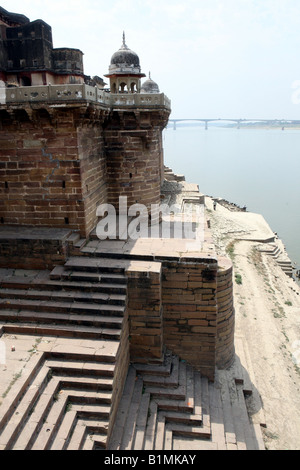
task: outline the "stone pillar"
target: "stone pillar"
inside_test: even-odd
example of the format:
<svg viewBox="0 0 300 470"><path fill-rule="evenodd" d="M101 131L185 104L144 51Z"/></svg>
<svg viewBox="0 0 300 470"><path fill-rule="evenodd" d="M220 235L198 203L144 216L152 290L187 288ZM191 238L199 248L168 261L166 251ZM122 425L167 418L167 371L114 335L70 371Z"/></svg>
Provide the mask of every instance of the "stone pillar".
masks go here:
<svg viewBox="0 0 300 470"><path fill-rule="evenodd" d="M162 359L163 347L163 328L162 315L161 292L161 263L151 262L140 262L136 263L133 261L130 267L127 271L128 283L128 301L129 331L130 357L133 362L146 363L158 361Z"/></svg>
<svg viewBox="0 0 300 470"><path fill-rule="evenodd" d="M164 344L173 352L185 360L210 379L214 380L216 360L215 356L216 352L217 304L216 296L217 282L217 261L212 259L199 256L197 262L186 261L182 259L178 262L164 262L162 289L163 289L164 328Z"/></svg>

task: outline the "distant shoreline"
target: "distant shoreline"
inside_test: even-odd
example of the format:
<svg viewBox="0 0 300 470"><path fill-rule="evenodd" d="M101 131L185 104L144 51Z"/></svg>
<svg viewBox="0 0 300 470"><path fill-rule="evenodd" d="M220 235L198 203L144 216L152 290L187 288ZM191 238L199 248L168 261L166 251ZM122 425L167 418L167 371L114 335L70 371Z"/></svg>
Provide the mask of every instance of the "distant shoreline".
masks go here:
<svg viewBox="0 0 300 470"><path fill-rule="evenodd" d="M296 272L299 270L300 266L298 266L296 262L292 259L286 249L286 247L283 240L270 228L270 231L272 231L274 235L274 243L276 243L276 241L282 245L286 258L291 264L293 268L293 273L292 278L300 287L300 278L297 277ZM216 197L205 195L208 197L219 204L227 209L227 210L235 212L248 212L246 207L241 207L235 203L229 201L221 197ZM264 219L266 224L269 225L267 221L264 216L260 214L263 219Z"/></svg>
<svg viewBox="0 0 300 470"><path fill-rule="evenodd" d="M297 125L269 125L261 124L263 125L257 124L241 124L239 129L255 129L270 130L277 129L282 130L280 129L289 130L300 130L300 123L297 127ZM225 125L219 127L228 128L237 128L237 126L235 125Z"/></svg>
<svg viewBox="0 0 300 470"><path fill-rule="evenodd" d="M282 125L270 125L255 123L250 123L246 124L240 123L239 129L248 129L275 130L300 130L300 125L288 125L290 124ZM237 129L237 124L224 124L208 123L208 128L215 128ZM195 127L201 128L205 128L205 124L187 123L176 123L176 129L180 128ZM168 123L167 129L173 129L173 123Z"/></svg>

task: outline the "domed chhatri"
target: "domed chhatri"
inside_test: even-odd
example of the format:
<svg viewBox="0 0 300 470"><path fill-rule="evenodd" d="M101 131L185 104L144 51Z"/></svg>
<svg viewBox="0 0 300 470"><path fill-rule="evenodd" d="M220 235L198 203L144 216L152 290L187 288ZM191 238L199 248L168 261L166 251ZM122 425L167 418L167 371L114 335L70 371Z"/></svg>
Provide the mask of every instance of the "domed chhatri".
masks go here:
<svg viewBox="0 0 300 470"><path fill-rule="evenodd" d="M143 84L141 89L141 93L145 93L149 94L153 93L157 94L160 93L159 87L157 83L151 79L151 76L149 71L149 77Z"/></svg>
<svg viewBox="0 0 300 470"><path fill-rule="evenodd" d="M141 72L140 62L138 55L127 46L125 40L125 34L123 31L123 43L119 50L113 54L109 68L109 74L104 76L110 78L110 87L111 93L140 93L141 85L141 78L147 76Z"/></svg>
<svg viewBox="0 0 300 470"><path fill-rule="evenodd" d="M111 59L110 70L116 69L121 71L124 67L128 67L134 69L139 69L136 71L140 72L141 71L140 67L140 63L138 55L127 46L125 42L125 34L123 31L123 42L121 47L118 51L114 53Z"/></svg>

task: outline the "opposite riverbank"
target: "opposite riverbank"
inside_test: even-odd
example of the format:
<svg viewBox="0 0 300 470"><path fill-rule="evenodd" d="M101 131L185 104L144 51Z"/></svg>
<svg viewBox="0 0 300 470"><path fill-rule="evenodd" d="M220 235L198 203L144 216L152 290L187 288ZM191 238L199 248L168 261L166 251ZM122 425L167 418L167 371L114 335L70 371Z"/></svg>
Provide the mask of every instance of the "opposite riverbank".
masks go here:
<svg viewBox="0 0 300 470"><path fill-rule="evenodd" d="M206 197L206 208L217 252L221 255L226 254L232 259L234 267L234 292L236 319L235 336L246 342L251 360L256 387L261 398L266 426L263 430L266 448L272 450L300 450L300 445L300 289L298 284L285 273L274 257L270 255L270 245L277 245L281 251L285 249L282 241L277 238L261 215L240 211L232 211L219 203L214 211L212 198ZM260 418L253 408L252 417L255 422L259 422ZM248 400L251 412L251 396Z"/></svg>

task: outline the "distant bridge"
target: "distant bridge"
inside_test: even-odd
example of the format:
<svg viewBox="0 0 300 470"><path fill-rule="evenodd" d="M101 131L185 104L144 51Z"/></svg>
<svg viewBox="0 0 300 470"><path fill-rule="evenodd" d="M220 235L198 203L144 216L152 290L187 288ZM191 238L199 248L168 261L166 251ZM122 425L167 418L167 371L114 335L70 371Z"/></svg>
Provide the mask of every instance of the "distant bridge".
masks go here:
<svg viewBox="0 0 300 470"><path fill-rule="evenodd" d="M300 121L291 120L287 120L273 119L272 120L266 119L224 119L220 118L216 119L210 119L204 118L202 119L199 118L195 119L169 119L169 123L173 122L173 129L176 131L177 123L182 122L200 122L205 123L205 128L207 131L209 122L232 122L237 124L237 128L240 128L241 123L252 123L259 122L267 124L265 125L279 124L283 127L288 124L300 124Z"/></svg>

